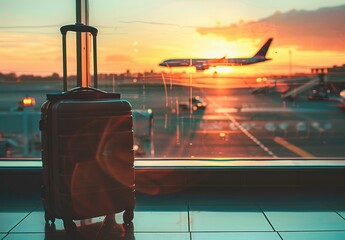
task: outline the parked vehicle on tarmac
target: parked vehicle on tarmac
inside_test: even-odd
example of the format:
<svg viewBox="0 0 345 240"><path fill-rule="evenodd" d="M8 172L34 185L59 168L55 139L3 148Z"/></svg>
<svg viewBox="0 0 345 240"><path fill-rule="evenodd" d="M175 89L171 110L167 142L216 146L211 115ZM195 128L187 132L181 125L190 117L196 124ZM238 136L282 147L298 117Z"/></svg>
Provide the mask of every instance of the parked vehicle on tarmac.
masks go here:
<svg viewBox="0 0 345 240"><path fill-rule="evenodd" d="M188 102L183 102L179 104L179 107L183 110L187 110L191 108L193 109L193 111L201 110L205 110L207 105L207 103L199 96L195 96Z"/></svg>

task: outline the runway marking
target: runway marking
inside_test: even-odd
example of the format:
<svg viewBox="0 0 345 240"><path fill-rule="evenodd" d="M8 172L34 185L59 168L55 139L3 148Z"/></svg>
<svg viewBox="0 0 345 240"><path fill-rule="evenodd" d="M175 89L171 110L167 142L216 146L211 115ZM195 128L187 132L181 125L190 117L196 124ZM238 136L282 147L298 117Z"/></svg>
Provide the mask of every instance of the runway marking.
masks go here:
<svg viewBox="0 0 345 240"><path fill-rule="evenodd" d="M308 158L309 157L314 158L312 157L316 157L315 156L296 146L290 143L284 139L280 137L275 137L274 140L277 143L288 149L293 152L302 157Z"/></svg>
<svg viewBox="0 0 345 240"><path fill-rule="evenodd" d="M226 112L222 112L230 121L250 139L263 150L268 154L274 158L278 158L271 150L264 145L256 138L251 134L237 122L235 118L230 115L230 114ZM214 100L208 97L207 96L207 100L213 104L217 108L221 108Z"/></svg>

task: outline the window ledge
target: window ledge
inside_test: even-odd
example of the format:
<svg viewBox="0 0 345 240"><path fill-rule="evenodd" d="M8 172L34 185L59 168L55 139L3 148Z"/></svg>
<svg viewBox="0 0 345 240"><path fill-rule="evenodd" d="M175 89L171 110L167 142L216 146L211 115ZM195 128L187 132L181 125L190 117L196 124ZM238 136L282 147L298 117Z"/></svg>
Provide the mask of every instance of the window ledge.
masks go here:
<svg viewBox="0 0 345 240"><path fill-rule="evenodd" d="M291 169L312 169L325 168L329 169L336 168L336 169L345 168L345 158L314 158L310 159L290 158L269 159L253 158L191 158L137 158L134 163L135 169L158 169L178 169L189 170L199 169L203 170L222 169ZM42 163L41 158L0 158L0 170L42 170Z"/></svg>

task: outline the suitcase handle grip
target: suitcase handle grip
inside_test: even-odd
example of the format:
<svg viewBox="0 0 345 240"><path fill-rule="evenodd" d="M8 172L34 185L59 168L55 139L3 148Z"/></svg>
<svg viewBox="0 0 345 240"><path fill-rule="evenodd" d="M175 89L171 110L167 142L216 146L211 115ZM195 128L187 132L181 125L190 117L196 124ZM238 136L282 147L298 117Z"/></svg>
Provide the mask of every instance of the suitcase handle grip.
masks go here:
<svg viewBox="0 0 345 240"><path fill-rule="evenodd" d="M78 33L87 32L91 33L93 37L93 54L94 82L94 86L96 89L98 84L97 71L97 43L96 39L98 31L97 29L91 26L80 24L76 24L72 25L67 25L60 27L60 31L62 35L63 55L63 90L67 92L67 42L67 32L69 31L73 31Z"/></svg>
<svg viewBox="0 0 345 240"><path fill-rule="evenodd" d="M107 94L107 92L94 88L90 87L77 87L75 88L74 88L65 93L66 94L72 93L73 94L74 92L78 92L82 91L87 92L95 92Z"/></svg>
<svg viewBox="0 0 345 240"><path fill-rule="evenodd" d="M62 35L66 35L68 31L79 32L88 32L92 34L93 36L97 36L98 31L99 30L91 26L79 24L74 24L76 25L66 25L61 27L60 30L60 31Z"/></svg>
<svg viewBox="0 0 345 240"><path fill-rule="evenodd" d="M53 93L47 94L47 99L50 101L60 101L65 99L72 100L70 99L78 100L82 100L103 99L113 99L111 100L117 99L121 99L121 97L119 93L108 93L104 91L91 87L75 87L65 92L59 93Z"/></svg>
<svg viewBox="0 0 345 240"><path fill-rule="evenodd" d="M91 87L76 87L71 89L66 92L58 93L60 94L48 94L47 97L50 101L60 100L67 99L72 100L70 99L79 100L91 100L98 99L96 100L107 99L112 99L112 100L116 99L120 99L120 94L116 93L108 93L104 91Z"/></svg>

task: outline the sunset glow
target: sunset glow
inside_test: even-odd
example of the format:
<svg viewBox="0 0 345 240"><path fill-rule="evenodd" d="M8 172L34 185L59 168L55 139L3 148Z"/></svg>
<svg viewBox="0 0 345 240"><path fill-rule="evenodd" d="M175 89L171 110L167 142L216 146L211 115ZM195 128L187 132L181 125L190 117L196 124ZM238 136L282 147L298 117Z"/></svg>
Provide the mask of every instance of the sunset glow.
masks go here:
<svg viewBox="0 0 345 240"><path fill-rule="evenodd" d="M235 71L234 67L221 66L217 66L215 67L211 67L207 70L205 71L208 73L219 73L224 74L231 73Z"/></svg>
<svg viewBox="0 0 345 240"><path fill-rule="evenodd" d="M210 69L205 73L248 74L287 74L291 66L293 72L309 72L312 67L327 67L344 64L345 54L344 36L345 31L341 24L345 21L345 6L341 0L321 1L310 4L293 1L282 4L267 0L259 3L264 7L254 9L254 1L242 3L220 0L210 4L200 4L193 1L166 1L158 0L142 3L104 0L100 1L90 0L90 25L99 28L99 72L122 72L129 69L133 72L148 71L153 70L159 72L165 70L157 65L165 58L217 58L251 57L265 40L272 37L274 41L267 55L272 61L258 64L254 67L218 67ZM75 22L75 3L65 0L49 4L42 0L36 0L24 10L17 1L5 0L1 2L0 15L0 60L1 72L14 72L24 74L36 74L49 75L54 72L61 74L61 37L59 31L60 26ZM71 47L69 55L73 70L75 50ZM190 69L180 69L172 71L181 71L194 72Z"/></svg>

